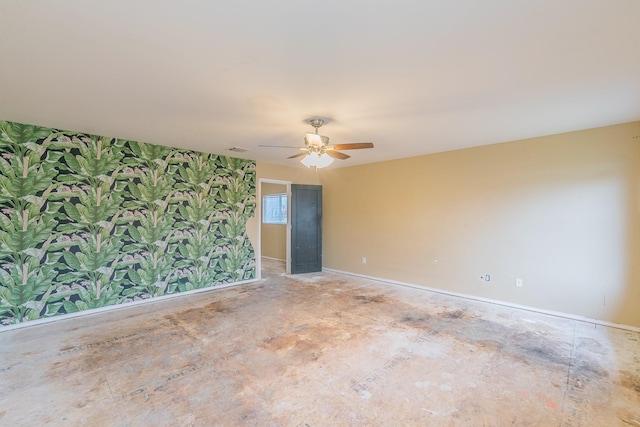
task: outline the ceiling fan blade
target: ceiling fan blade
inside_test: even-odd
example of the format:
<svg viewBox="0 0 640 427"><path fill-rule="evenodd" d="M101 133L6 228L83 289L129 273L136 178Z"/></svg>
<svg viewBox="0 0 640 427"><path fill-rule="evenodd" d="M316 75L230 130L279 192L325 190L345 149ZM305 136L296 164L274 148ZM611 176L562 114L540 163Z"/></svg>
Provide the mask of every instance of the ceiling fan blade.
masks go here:
<svg viewBox="0 0 640 427"><path fill-rule="evenodd" d="M259 147L276 148L293 148L297 149L301 147L297 146L291 146L273 145L259 145Z"/></svg>
<svg viewBox="0 0 640 427"><path fill-rule="evenodd" d="M332 150L328 150L327 149L326 154L333 158L343 160L350 158L350 156L345 154L338 151Z"/></svg>
<svg viewBox="0 0 640 427"><path fill-rule="evenodd" d="M369 142L364 142L366 143L356 143L338 144L333 146L333 149L338 150L364 149L373 148L375 148L374 147L373 143Z"/></svg>
<svg viewBox="0 0 640 427"><path fill-rule="evenodd" d="M291 159L303 156L307 154L306 150L305 152L302 152L289 157L287 157L287 159Z"/></svg>

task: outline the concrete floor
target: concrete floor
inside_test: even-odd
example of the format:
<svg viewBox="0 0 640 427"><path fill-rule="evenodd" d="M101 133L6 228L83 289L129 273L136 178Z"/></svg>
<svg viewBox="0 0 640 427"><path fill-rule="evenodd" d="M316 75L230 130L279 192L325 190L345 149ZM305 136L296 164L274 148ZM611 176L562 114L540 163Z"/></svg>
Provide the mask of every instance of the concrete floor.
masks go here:
<svg viewBox="0 0 640 427"><path fill-rule="evenodd" d="M638 333L523 311L335 274L321 273L289 277L280 272L281 264L266 260L267 278L257 283L0 333L0 426L78 425L99 426L209 426L213 425L308 426L347 425L510 426L640 426L640 338Z"/></svg>

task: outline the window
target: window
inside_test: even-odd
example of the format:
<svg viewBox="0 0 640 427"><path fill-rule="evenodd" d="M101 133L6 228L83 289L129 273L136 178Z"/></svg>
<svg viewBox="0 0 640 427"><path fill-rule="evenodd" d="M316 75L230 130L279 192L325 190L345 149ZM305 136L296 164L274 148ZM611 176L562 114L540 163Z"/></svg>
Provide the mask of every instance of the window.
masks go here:
<svg viewBox="0 0 640 427"><path fill-rule="evenodd" d="M262 222L268 224L287 224L287 194L283 193L281 194L271 194L263 196L263 215Z"/></svg>

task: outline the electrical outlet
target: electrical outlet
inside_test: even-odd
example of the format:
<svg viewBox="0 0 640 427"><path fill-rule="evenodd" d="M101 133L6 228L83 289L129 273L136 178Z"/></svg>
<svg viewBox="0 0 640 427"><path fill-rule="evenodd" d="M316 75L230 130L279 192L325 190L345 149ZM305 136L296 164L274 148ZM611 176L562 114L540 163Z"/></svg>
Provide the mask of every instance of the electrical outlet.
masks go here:
<svg viewBox="0 0 640 427"><path fill-rule="evenodd" d="M366 257L362 257L362 264L367 264L367 259Z"/></svg>
<svg viewBox="0 0 640 427"><path fill-rule="evenodd" d="M523 287L523 279L521 278L516 278L515 281L515 286L518 287Z"/></svg>

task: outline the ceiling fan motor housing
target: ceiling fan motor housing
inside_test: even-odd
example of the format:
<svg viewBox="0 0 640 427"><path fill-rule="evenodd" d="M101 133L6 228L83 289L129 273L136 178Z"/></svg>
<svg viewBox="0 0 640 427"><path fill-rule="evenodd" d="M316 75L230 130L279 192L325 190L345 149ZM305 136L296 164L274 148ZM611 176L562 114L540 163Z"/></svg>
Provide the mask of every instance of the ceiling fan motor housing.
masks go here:
<svg viewBox="0 0 640 427"><path fill-rule="evenodd" d="M324 147L328 146L329 138L325 136L314 133L307 133L305 136L305 145L308 147Z"/></svg>

